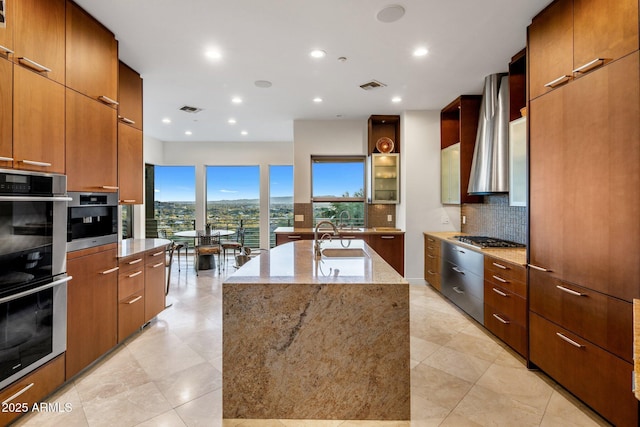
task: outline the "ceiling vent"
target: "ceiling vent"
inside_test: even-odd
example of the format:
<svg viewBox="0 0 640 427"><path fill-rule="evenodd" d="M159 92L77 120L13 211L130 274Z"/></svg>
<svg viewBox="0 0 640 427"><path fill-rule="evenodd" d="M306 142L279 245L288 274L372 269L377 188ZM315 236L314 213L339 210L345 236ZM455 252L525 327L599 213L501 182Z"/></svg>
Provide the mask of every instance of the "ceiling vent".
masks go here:
<svg viewBox="0 0 640 427"><path fill-rule="evenodd" d="M191 113L197 113L201 111L203 109L195 107L186 105L181 107L180 106L179 110L184 112Z"/></svg>
<svg viewBox="0 0 640 427"><path fill-rule="evenodd" d="M380 82L375 80L370 81L364 84L360 85L361 88L368 91L371 90L377 89L382 87L386 87L386 84Z"/></svg>

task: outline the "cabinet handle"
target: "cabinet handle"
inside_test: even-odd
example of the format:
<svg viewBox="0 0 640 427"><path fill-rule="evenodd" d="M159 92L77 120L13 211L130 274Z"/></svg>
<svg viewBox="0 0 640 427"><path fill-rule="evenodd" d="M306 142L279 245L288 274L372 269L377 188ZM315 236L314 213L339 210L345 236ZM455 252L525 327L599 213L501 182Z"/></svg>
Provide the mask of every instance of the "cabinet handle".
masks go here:
<svg viewBox="0 0 640 427"><path fill-rule="evenodd" d="M101 186L102 189L109 190L117 190L120 188L117 186L110 186L105 185Z"/></svg>
<svg viewBox="0 0 640 427"><path fill-rule="evenodd" d="M500 316L494 313L492 316L502 323L505 324L510 324L510 321L504 319Z"/></svg>
<svg viewBox="0 0 640 427"><path fill-rule="evenodd" d="M597 58L577 68L572 71L574 73L586 73L605 64L610 59L606 58Z"/></svg>
<svg viewBox="0 0 640 427"><path fill-rule="evenodd" d="M19 63L39 72L49 72L53 71L51 69L36 62L26 57L21 57L17 59Z"/></svg>
<svg viewBox="0 0 640 427"><path fill-rule="evenodd" d="M152 268L157 268L161 266L164 266L165 264L161 262L162 263L159 263L152 265Z"/></svg>
<svg viewBox="0 0 640 427"><path fill-rule="evenodd" d="M580 344L577 342L567 337L563 334L559 332L557 332L556 335L568 343L578 348L582 348L586 346Z"/></svg>
<svg viewBox="0 0 640 427"><path fill-rule="evenodd" d="M357 237L353 236L340 236L341 239L354 239Z"/></svg>
<svg viewBox="0 0 640 427"><path fill-rule="evenodd" d="M131 278L132 278L137 276L143 273L141 272L143 271L138 271L136 272L131 274L126 277Z"/></svg>
<svg viewBox="0 0 640 427"><path fill-rule="evenodd" d="M459 249L455 247L453 247L453 250L460 253L464 254L467 253L463 250Z"/></svg>
<svg viewBox="0 0 640 427"><path fill-rule="evenodd" d="M382 235L384 236L380 236L381 239L395 239L395 236L386 236Z"/></svg>
<svg viewBox="0 0 640 427"><path fill-rule="evenodd" d="M11 157L0 157L0 161L8 161L6 162L12 161L15 159Z"/></svg>
<svg viewBox="0 0 640 427"><path fill-rule="evenodd" d="M502 283L509 283L509 281L502 278L498 276L494 275L491 277L498 281Z"/></svg>
<svg viewBox="0 0 640 427"><path fill-rule="evenodd" d="M435 242L435 240L431 238L428 237L427 240L430 242Z"/></svg>
<svg viewBox="0 0 640 427"><path fill-rule="evenodd" d="M22 163L34 166L47 167L51 167L52 165L52 163L44 162L29 160L21 160Z"/></svg>
<svg viewBox="0 0 640 427"><path fill-rule="evenodd" d="M22 389L14 394L10 396L2 402L2 406L3 405L10 402L24 393L34 386L34 383L30 383Z"/></svg>
<svg viewBox="0 0 640 427"><path fill-rule="evenodd" d="M127 263L130 265L132 265L140 262L143 260L140 258L138 259L133 260Z"/></svg>
<svg viewBox="0 0 640 427"><path fill-rule="evenodd" d="M133 203L137 201L134 199L123 199L125 200L120 200L121 203Z"/></svg>
<svg viewBox="0 0 640 427"><path fill-rule="evenodd" d="M125 117L120 116L119 118L123 123L127 124L131 124L131 125L135 124L135 121L132 120Z"/></svg>
<svg viewBox="0 0 640 427"><path fill-rule="evenodd" d="M427 273L431 275L435 275L436 273L436 272L429 270L427 270Z"/></svg>
<svg viewBox="0 0 640 427"><path fill-rule="evenodd" d="M509 268L507 266L494 262L491 264L494 265L494 266L504 270L508 270Z"/></svg>
<svg viewBox="0 0 640 427"><path fill-rule="evenodd" d="M508 294L505 293L498 289L494 287L495 288L492 288L493 291L499 295L503 297L508 297Z"/></svg>
<svg viewBox="0 0 640 427"><path fill-rule="evenodd" d="M533 264L528 264L529 267L539 271L546 272L552 272L552 270L547 269L543 267L538 266Z"/></svg>
<svg viewBox="0 0 640 427"><path fill-rule="evenodd" d="M100 274L104 275L109 274L111 273L119 270L119 268L117 265L116 267L106 270L100 273Z"/></svg>
<svg viewBox="0 0 640 427"><path fill-rule="evenodd" d="M547 83L544 85L545 87L554 88L569 81L573 78L571 75L564 75L552 81Z"/></svg>
<svg viewBox="0 0 640 427"><path fill-rule="evenodd" d="M119 102L112 99L106 96L102 95L98 96L98 100L99 100L104 103L107 104L115 106L119 105Z"/></svg>
<svg viewBox="0 0 640 427"><path fill-rule="evenodd" d="M142 300L142 296L140 295L136 297L130 301L127 302L127 304L132 304L140 300L141 298Z"/></svg>
<svg viewBox="0 0 640 427"><path fill-rule="evenodd" d="M286 237L289 239L301 239L301 236L299 235L290 235Z"/></svg>
<svg viewBox="0 0 640 427"><path fill-rule="evenodd" d="M0 50L6 53L7 54L13 54L14 52L14 51L4 46L0 45Z"/></svg>
<svg viewBox="0 0 640 427"><path fill-rule="evenodd" d="M461 270L457 267L452 267L452 268L454 271L463 275L465 275L464 271Z"/></svg>
<svg viewBox="0 0 640 427"><path fill-rule="evenodd" d="M434 259L435 259L435 256L430 254L427 254L427 257Z"/></svg>
<svg viewBox="0 0 640 427"><path fill-rule="evenodd" d="M150 255L154 257L162 255L166 252L164 251L160 251L152 254Z"/></svg>
<svg viewBox="0 0 640 427"><path fill-rule="evenodd" d="M460 294L464 294L464 291L460 290L460 288L458 287L454 287L452 288L456 293Z"/></svg>
<svg viewBox="0 0 640 427"><path fill-rule="evenodd" d="M584 294L565 287L560 285L556 285L556 289L557 288L562 291L570 294L576 296L587 296L587 294Z"/></svg>

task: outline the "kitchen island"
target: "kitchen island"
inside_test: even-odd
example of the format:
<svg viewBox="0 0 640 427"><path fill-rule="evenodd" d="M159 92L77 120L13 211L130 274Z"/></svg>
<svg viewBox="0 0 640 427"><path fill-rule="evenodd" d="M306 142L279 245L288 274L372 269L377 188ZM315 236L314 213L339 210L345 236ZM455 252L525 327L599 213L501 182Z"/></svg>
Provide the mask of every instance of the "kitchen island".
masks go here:
<svg viewBox="0 0 640 427"><path fill-rule="evenodd" d="M403 278L362 240L323 242L323 256L315 259L312 240L283 244L251 260L223 283L223 418L286 419L341 419L408 420L410 416L409 291L408 282Z"/></svg>

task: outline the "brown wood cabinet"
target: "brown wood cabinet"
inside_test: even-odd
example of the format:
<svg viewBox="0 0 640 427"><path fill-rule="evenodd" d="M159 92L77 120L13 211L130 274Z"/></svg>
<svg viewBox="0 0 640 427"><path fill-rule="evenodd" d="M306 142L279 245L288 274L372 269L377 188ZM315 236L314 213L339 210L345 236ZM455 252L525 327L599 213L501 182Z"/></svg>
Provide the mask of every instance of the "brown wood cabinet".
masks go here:
<svg viewBox="0 0 640 427"><path fill-rule="evenodd" d="M4 28L0 28L0 54L8 58L9 51L14 51L14 44L13 40L14 36L14 6L15 8L14 2L17 0L5 0L4 3L5 7L4 10L5 20L5 24Z"/></svg>
<svg viewBox="0 0 640 427"><path fill-rule="evenodd" d="M145 256L144 293L144 323L149 321L165 309L166 302L165 302L166 266L166 252L165 248L160 248L156 250L147 252Z"/></svg>
<svg viewBox="0 0 640 427"><path fill-rule="evenodd" d="M0 58L0 168L9 168L13 167L13 64L7 60Z"/></svg>
<svg viewBox="0 0 640 427"><path fill-rule="evenodd" d="M121 204L141 204L144 202L143 197L144 173L143 146L143 135L141 131L123 123L119 122L117 126L118 132L118 174L119 200Z"/></svg>
<svg viewBox="0 0 640 427"><path fill-rule="evenodd" d="M118 109L119 119L123 122L141 131L143 130L143 83L139 74L134 70L122 62L119 62L118 83L118 94L119 104Z"/></svg>
<svg viewBox="0 0 640 427"><path fill-rule="evenodd" d="M129 336L141 328L145 321L145 303L144 299L145 293L145 255L142 253L120 259L118 264L120 268L118 279L118 342L122 342Z"/></svg>
<svg viewBox="0 0 640 427"><path fill-rule="evenodd" d="M276 233L276 245L279 245L299 240L311 240L315 237L312 232L297 232L293 233Z"/></svg>
<svg viewBox="0 0 640 427"><path fill-rule="evenodd" d="M118 46L114 35L100 23L73 2L67 0L66 15L66 85L71 88L91 98L100 100L115 107L118 97Z"/></svg>
<svg viewBox="0 0 640 427"><path fill-rule="evenodd" d="M439 291L441 291L441 263L440 250L441 244L440 239L432 236L424 234L424 252L425 256L424 271L424 279L432 286Z"/></svg>
<svg viewBox="0 0 640 427"><path fill-rule="evenodd" d="M12 403L25 404L30 410L34 403L41 401L64 383L65 377L65 356L62 354L36 370L22 378L0 392L0 401L7 404ZM4 408L0 414L0 425L7 425L12 421L25 413L19 412L5 411ZM12 400L6 400L19 393L21 393Z"/></svg>
<svg viewBox="0 0 640 427"><path fill-rule="evenodd" d="M66 89L67 110L66 115L66 150L68 186L68 191L116 191L118 183L117 174L117 131L116 110L70 89Z"/></svg>
<svg viewBox="0 0 640 427"><path fill-rule="evenodd" d="M14 168L50 172L65 173L65 88L54 81L43 77L23 67L15 66L14 70L13 145Z"/></svg>
<svg viewBox="0 0 640 427"><path fill-rule="evenodd" d="M61 84L65 84L65 0L14 0L10 6L14 6L14 60L23 66L39 72L45 76ZM45 72L42 67L51 70Z"/></svg>
<svg viewBox="0 0 640 427"><path fill-rule="evenodd" d="M67 271L73 278L68 285L67 320L67 336L66 379L71 378L117 344L117 286L118 272L115 243L85 250L70 252L68 256Z"/></svg>
<svg viewBox="0 0 640 427"><path fill-rule="evenodd" d="M368 154L379 153L381 152L375 147L377 142L380 138L385 137L390 138L394 143L394 148L391 152L396 153L400 153L400 144L401 140L400 127L400 115L371 115L368 120Z"/></svg>
<svg viewBox="0 0 640 427"><path fill-rule="evenodd" d="M404 275L404 234L398 233L388 234L371 234L368 238L368 245L376 252L401 275Z"/></svg>

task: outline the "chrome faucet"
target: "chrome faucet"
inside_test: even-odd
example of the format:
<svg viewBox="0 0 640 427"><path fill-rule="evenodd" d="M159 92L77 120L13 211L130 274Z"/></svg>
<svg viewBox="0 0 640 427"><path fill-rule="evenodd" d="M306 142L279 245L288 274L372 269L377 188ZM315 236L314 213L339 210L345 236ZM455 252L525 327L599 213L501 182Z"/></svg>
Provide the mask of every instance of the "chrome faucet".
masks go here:
<svg viewBox="0 0 640 427"><path fill-rule="evenodd" d="M331 226L333 230L333 235L339 234L338 230L335 225L331 221L327 220L323 220L318 222L315 228L314 235L314 254L316 259L321 259L321 242L324 237L327 233L323 234L321 239L318 239L318 231L321 226L327 224Z"/></svg>
<svg viewBox="0 0 640 427"><path fill-rule="evenodd" d="M339 220L338 227L340 228L344 228L348 225L347 224L351 219L349 211L345 210L344 210L340 212L339 216ZM344 221L343 220L343 214L346 214L346 220L347 222Z"/></svg>

